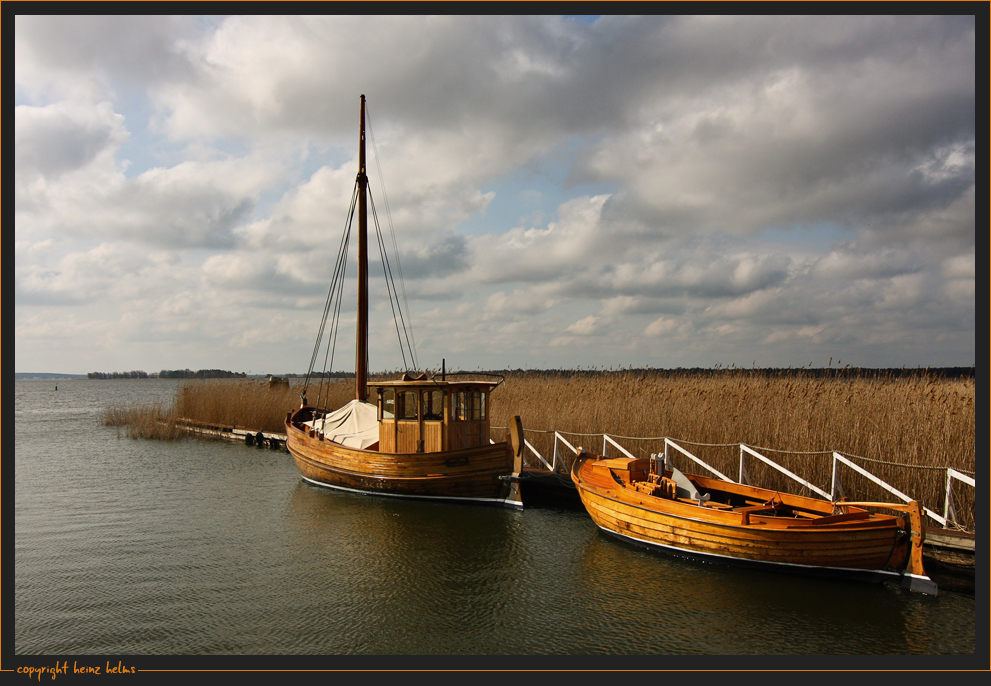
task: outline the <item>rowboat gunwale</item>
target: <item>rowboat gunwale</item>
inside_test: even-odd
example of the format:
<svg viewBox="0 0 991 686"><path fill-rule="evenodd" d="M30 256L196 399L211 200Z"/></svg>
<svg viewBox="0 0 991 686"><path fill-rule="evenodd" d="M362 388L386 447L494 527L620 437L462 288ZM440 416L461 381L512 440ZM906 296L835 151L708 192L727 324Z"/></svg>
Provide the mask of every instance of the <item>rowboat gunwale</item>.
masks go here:
<svg viewBox="0 0 991 686"><path fill-rule="evenodd" d="M741 511L747 508L714 509L686 499L673 499L638 491L632 478L626 484L610 467L628 465L636 460L597 458L583 453L574 463L571 474L585 508L599 529L613 536L682 557L725 562L739 566L770 568L808 574L881 580L900 579L905 587L936 595L936 586L922 570L920 554L924 528L915 532L916 515L906 516L872 513L854 503L846 508L864 514L857 519L822 524L802 523L797 518L745 517ZM756 499L776 496L793 505L811 505L821 511L844 503L834 503L693 475L686 475L700 486L717 490L722 487L754 495ZM604 478L602 466L611 472L612 479ZM809 560L803 560L802 549L807 546ZM596 474L592 470L597 459L601 466ZM892 503L891 509L905 509Z"/></svg>

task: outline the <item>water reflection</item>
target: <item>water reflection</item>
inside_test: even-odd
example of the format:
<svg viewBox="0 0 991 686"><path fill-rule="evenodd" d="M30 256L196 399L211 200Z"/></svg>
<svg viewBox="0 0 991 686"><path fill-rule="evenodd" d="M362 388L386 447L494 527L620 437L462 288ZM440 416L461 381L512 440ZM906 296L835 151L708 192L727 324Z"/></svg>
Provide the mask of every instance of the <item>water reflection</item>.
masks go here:
<svg viewBox="0 0 991 686"><path fill-rule="evenodd" d="M477 636L496 634L512 629L505 621L514 614L510 609L518 596L521 549L518 529L520 513L499 508L402 500L352 494L324 489L299 482L291 492L289 517L296 539L292 548L320 556L319 564L310 566L321 571L318 577L296 580L302 591L317 600L318 613L333 625L345 653L426 654L441 652L472 654L479 652Z"/></svg>
<svg viewBox="0 0 991 686"><path fill-rule="evenodd" d="M637 622L630 628L657 636L651 646L639 646L658 653L766 654L915 654L929 652L931 619L927 614L941 602L951 603L955 600L908 593L893 583L873 584L807 577L760 570L745 569L684 559L630 545L603 533L597 542L584 549L582 593L598 599L590 611L621 617L620 608L636 606Z"/></svg>

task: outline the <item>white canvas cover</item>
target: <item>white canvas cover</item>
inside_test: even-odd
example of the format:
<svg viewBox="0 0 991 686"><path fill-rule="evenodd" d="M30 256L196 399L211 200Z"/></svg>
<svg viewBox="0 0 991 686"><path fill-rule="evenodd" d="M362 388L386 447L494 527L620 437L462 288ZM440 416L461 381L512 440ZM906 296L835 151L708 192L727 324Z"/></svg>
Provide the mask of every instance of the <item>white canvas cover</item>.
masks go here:
<svg viewBox="0 0 991 686"><path fill-rule="evenodd" d="M379 441L379 431L376 405L355 399L339 409L329 414L324 418L314 420L304 424L325 434L325 438L352 448L365 449Z"/></svg>

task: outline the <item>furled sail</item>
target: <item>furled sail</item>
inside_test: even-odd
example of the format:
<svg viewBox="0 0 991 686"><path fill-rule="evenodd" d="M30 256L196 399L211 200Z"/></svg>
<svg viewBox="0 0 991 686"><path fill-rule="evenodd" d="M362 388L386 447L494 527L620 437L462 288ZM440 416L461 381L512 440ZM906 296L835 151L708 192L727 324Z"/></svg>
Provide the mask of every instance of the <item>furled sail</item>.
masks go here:
<svg viewBox="0 0 991 686"><path fill-rule="evenodd" d="M323 433L327 439L352 448L366 449L379 441L379 431L376 405L355 399L325 417L306 422L305 425Z"/></svg>

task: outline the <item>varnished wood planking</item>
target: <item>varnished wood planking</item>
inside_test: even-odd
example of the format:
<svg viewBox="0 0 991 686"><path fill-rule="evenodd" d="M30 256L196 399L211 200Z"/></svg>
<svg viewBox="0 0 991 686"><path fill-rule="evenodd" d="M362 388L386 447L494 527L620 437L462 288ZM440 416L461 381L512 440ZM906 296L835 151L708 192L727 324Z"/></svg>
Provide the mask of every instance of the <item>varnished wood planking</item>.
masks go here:
<svg viewBox="0 0 991 686"><path fill-rule="evenodd" d="M655 513L650 516L640 516L644 511L623 506L584 491L582 496L595 522L603 528L659 545L671 545L695 552L773 562L881 569L890 557L895 543L895 531L884 529L843 535L839 532L827 537L814 533L803 535L789 534L786 530L736 527L718 523L686 519Z"/></svg>
<svg viewBox="0 0 991 686"><path fill-rule="evenodd" d="M777 502L789 507L804 507L806 519L770 516L761 505L719 509L647 495L632 488L634 480L645 479L647 462L643 460L579 460L572 475L591 519L601 528L639 541L699 554L726 557L740 560L820 567L835 567L862 570L898 569L904 567L908 550L905 522L901 517L886 515L871 516L855 507L849 514L833 515L832 503L803 497L763 491L747 486L694 477L702 492L707 489L732 492L739 503L749 498L767 499L770 494ZM745 518L740 510L754 510ZM816 512L821 516L821 523L817 523Z"/></svg>
<svg viewBox="0 0 991 686"><path fill-rule="evenodd" d="M507 443L502 443L442 453L384 453L374 450L359 450L310 436L287 420L287 446L301 474L311 481L372 492L436 497L497 499L507 497L510 486L499 477L511 472L514 458Z"/></svg>

